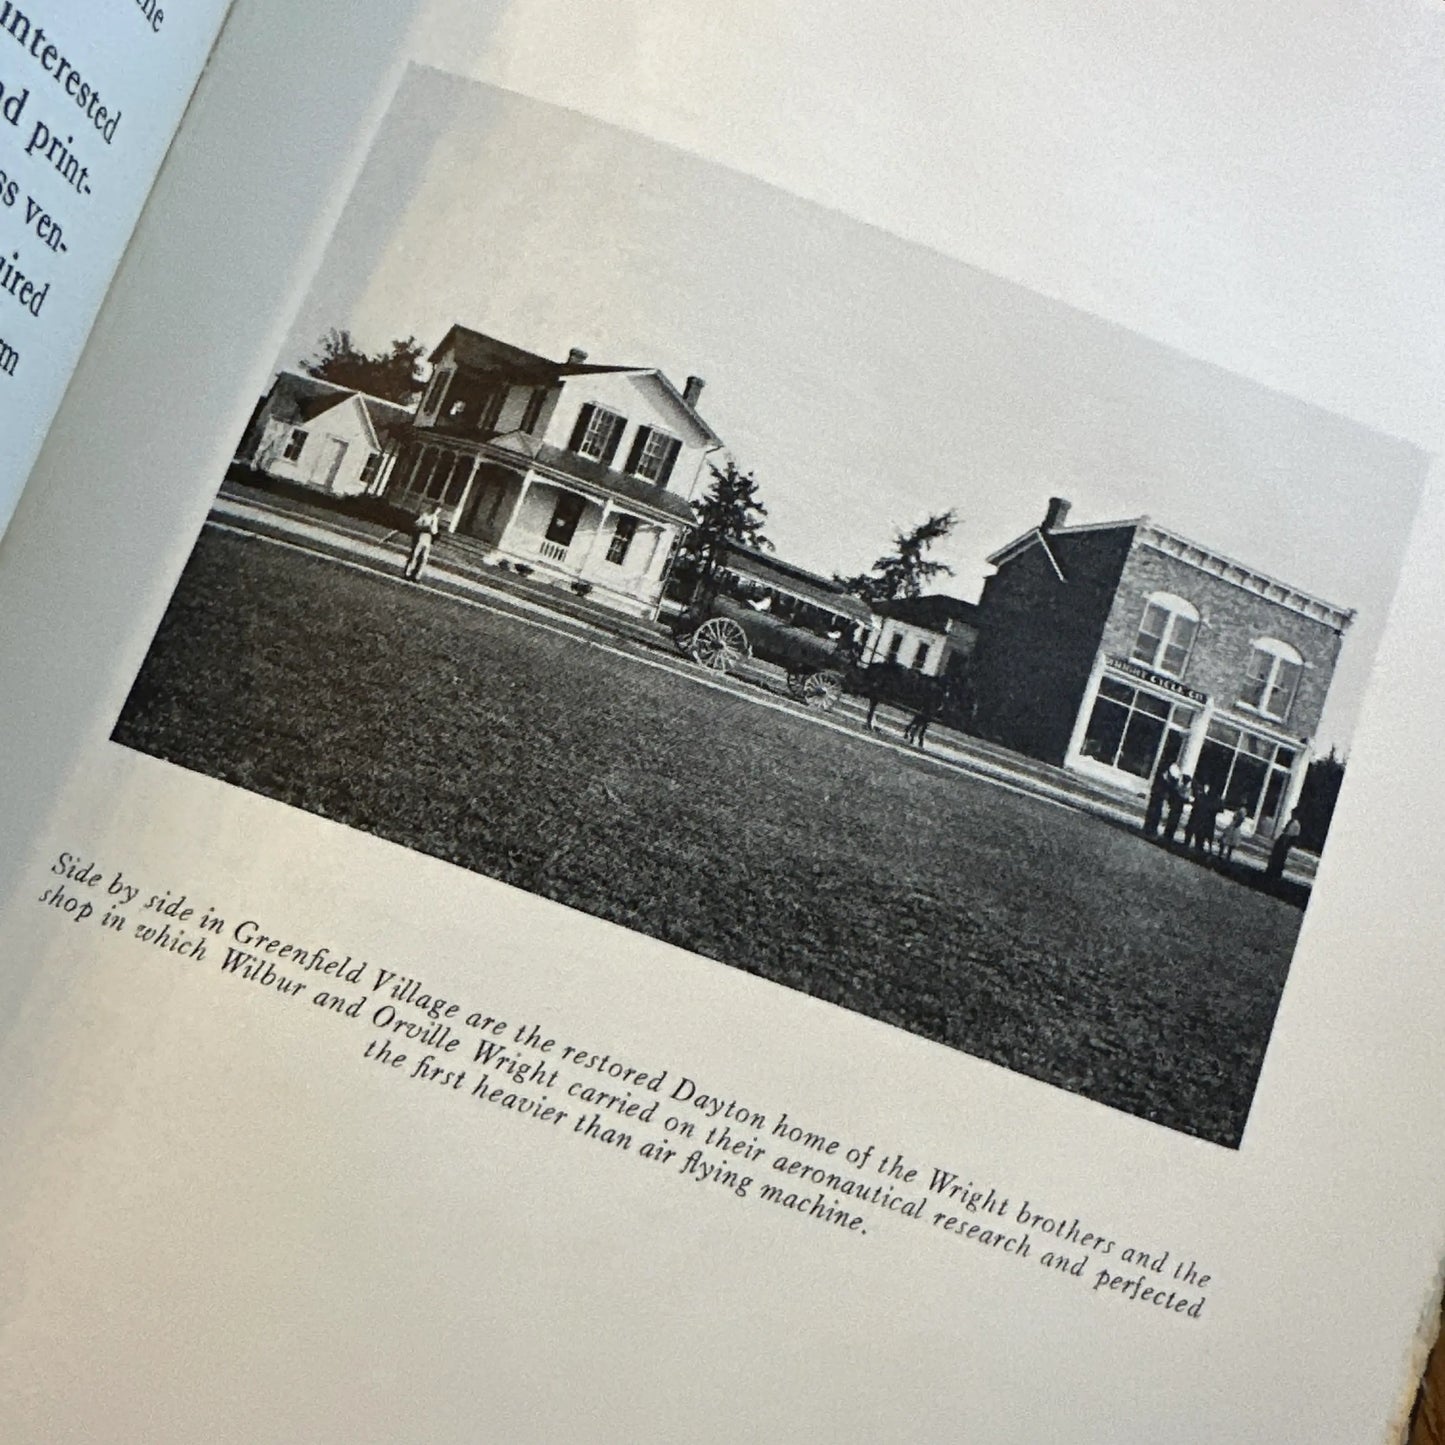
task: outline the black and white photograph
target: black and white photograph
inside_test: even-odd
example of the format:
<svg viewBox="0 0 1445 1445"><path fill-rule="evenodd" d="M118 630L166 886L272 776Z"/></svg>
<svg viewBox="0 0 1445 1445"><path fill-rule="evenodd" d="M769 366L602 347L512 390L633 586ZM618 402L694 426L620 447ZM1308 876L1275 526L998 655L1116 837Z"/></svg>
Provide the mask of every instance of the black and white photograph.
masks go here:
<svg viewBox="0 0 1445 1445"><path fill-rule="evenodd" d="M201 534L112 733L115 743L478 873L754 976L760 1011L785 987L1169 1129L1238 1149L1330 829L1427 462L1416 448L914 243L626 130L419 66L397 91L224 476Z"/></svg>

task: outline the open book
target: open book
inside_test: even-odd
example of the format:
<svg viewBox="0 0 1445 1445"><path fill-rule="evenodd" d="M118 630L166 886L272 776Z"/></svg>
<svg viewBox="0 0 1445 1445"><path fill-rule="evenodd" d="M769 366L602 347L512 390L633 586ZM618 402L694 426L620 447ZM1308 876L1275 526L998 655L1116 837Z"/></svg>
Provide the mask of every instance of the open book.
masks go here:
<svg viewBox="0 0 1445 1445"><path fill-rule="evenodd" d="M1445 18L1423 8L1065 5L742 6L387 0L210 3L0 4L0 506L0 1366L0 1440L583 1440L1398 1441L1434 1323L1445 1228L1445 984L1431 741L1445 696L1440 649L1438 158L1418 145L1444 102Z"/></svg>

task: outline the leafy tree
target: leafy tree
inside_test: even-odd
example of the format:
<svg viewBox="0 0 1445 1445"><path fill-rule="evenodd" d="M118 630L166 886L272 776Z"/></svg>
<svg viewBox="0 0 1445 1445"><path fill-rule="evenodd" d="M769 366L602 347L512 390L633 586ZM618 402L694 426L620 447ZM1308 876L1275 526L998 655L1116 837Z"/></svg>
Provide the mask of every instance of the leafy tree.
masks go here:
<svg viewBox="0 0 1445 1445"><path fill-rule="evenodd" d="M725 553L725 543L731 540L756 549L772 550L773 545L763 532L768 513L758 494L758 483L753 473L742 473L730 460L723 470L710 464L711 478L707 493L693 506L699 520L681 546L674 575L680 587L695 596L709 585Z"/></svg>
<svg viewBox="0 0 1445 1445"><path fill-rule="evenodd" d="M349 330L332 328L322 339L315 355L303 363L304 370L314 377L404 405L410 405L420 397L425 379L423 368L424 348L414 336L392 342L389 348L370 355L357 347Z"/></svg>
<svg viewBox="0 0 1445 1445"><path fill-rule="evenodd" d="M936 578L954 575L951 567L926 555L932 546L950 535L957 523L957 515L951 510L931 516L910 531L894 533L894 550L878 558L869 572L849 577L837 577L837 581L869 603L920 596L926 585Z"/></svg>

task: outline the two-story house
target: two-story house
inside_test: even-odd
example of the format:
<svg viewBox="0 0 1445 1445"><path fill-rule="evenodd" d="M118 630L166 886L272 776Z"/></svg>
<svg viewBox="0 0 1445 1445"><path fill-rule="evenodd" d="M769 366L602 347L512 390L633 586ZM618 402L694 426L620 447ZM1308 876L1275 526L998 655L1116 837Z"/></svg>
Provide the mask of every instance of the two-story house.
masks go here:
<svg viewBox="0 0 1445 1445"><path fill-rule="evenodd" d="M1355 614L1143 519L1067 526L1069 503L1054 497L1040 526L988 557L995 570L982 591L974 672L979 732L1017 750L1142 795L1158 769L1178 759L1185 773L1222 794L1228 807L1244 809L1257 834L1268 837L1286 820L1297 802L1343 638Z"/></svg>
<svg viewBox="0 0 1445 1445"><path fill-rule="evenodd" d="M409 433L397 443L376 489L403 507L441 507L444 530L480 543L490 558L591 589L596 600L635 614L655 615L673 547L695 520L689 501L720 441L697 411L703 381L691 376L680 391L656 368L591 364L579 349L559 363L461 326L453 326L433 353L431 378Z"/></svg>

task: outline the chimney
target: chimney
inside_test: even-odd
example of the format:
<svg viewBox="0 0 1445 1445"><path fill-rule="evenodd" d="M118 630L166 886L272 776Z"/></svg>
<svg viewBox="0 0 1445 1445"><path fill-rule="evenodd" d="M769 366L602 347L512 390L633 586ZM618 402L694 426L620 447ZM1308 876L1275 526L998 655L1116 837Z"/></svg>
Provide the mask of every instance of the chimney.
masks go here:
<svg viewBox="0 0 1445 1445"><path fill-rule="evenodd" d="M683 394L685 401L691 406L696 407L705 385L704 379L698 376L693 375L687 377Z"/></svg>
<svg viewBox="0 0 1445 1445"><path fill-rule="evenodd" d="M569 351L566 365L582 365L587 361L588 355L587 351L573 346Z"/></svg>
<svg viewBox="0 0 1445 1445"><path fill-rule="evenodd" d="M1051 497L1040 530L1046 533L1051 532L1065 525L1072 504L1068 500L1058 497Z"/></svg>

